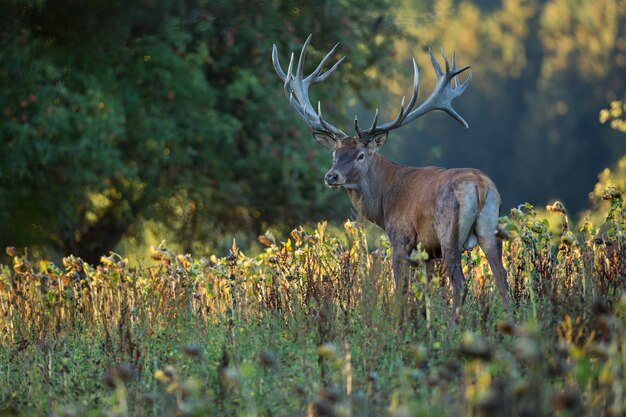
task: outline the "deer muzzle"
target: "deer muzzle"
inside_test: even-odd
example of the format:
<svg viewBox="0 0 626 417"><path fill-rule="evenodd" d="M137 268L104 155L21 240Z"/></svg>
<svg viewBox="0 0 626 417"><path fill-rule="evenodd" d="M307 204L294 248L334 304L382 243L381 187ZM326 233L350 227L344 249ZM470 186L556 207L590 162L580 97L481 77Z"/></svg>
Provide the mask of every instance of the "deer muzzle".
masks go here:
<svg viewBox="0 0 626 417"><path fill-rule="evenodd" d="M328 172L327 172L324 178L326 185L330 187L331 188L337 188L344 184L346 179L337 172L332 170Z"/></svg>

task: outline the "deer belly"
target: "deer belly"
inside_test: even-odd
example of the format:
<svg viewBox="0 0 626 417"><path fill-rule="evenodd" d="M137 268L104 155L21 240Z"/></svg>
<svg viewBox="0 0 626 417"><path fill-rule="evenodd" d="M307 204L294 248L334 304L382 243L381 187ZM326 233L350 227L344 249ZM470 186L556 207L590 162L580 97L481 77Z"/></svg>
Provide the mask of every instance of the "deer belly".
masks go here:
<svg viewBox="0 0 626 417"><path fill-rule="evenodd" d="M421 243L423 248L428 254L430 259L436 259L441 257L441 246L438 238L434 230L434 228L426 233L422 231L422 233L417 235L417 241Z"/></svg>

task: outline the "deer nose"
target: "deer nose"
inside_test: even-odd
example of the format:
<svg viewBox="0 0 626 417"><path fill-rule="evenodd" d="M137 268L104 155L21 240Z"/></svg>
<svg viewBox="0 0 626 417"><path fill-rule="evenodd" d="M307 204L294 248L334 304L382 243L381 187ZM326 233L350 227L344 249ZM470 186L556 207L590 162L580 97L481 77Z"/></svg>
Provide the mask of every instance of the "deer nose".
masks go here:
<svg viewBox="0 0 626 417"><path fill-rule="evenodd" d="M325 175L325 180L326 184L330 186L334 185L338 182L339 176L336 172L330 171Z"/></svg>

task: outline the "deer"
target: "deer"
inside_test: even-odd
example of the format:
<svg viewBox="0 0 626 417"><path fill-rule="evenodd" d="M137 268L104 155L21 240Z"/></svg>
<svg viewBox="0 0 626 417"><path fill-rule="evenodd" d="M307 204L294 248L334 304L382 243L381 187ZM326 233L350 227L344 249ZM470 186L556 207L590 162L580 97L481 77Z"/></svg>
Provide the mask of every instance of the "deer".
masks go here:
<svg viewBox="0 0 626 417"><path fill-rule="evenodd" d="M459 76L471 66L457 68L455 52L450 63L442 47L441 52L445 65L444 71L429 47L429 55L438 80L431 94L417 107L419 76L418 65L413 57L413 90L407 105L403 97L397 117L386 123L378 123L379 112L377 108L371 126L366 129L359 128L358 117L353 118L356 135L350 136L323 118L320 101L315 110L309 98L309 87L327 79L344 60L345 55L324 71L327 62L335 53L339 42L325 55L312 73L305 77L303 73L305 57L312 36L310 34L302 47L294 74L294 53L292 53L286 73L280 64L276 44L272 50L272 61L275 71L284 83L284 91L292 108L307 125L316 141L333 155L332 166L324 177L325 184L332 189L343 188L347 193L357 214L374 223L387 233L392 250L392 269L397 293L407 291L410 255L420 241L428 254L427 271L432 274L432 260L442 258L453 292L454 323L456 322L467 293L467 284L462 268L462 252L472 250L477 244L481 247L488 261L505 309L509 313L509 292L506 271L502 262L502 245L498 223L501 199L494 182L481 170L470 168L413 167L398 165L377 153L386 143L389 133L434 110L444 111L467 129L470 125L452 108L452 100L461 95L469 85L472 75L471 70L463 82Z"/></svg>

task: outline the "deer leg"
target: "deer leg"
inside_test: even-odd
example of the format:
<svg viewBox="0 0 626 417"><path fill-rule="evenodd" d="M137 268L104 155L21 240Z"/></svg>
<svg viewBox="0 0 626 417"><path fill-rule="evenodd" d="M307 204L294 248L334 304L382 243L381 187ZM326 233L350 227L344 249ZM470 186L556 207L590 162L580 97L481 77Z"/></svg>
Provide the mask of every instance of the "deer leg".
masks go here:
<svg viewBox="0 0 626 417"><path fill-rule="evenodd" d="M396 298L398 299L402 296L406 295L408 291L408 282L406 270L407 270L405 263L406 263L401 257L394 252L392 259L392 267L394 276L395 284L395 290Z"/></svg>
<svg viewBox="0 0 626 417"><path fill-rule="evenodd" d="M398 295L407 293L408 289L408 277L409 271L408 258L415 245L415 237L411 237L409 233L397 232L389 234L393 252L392 259L392 266L396 287L396 294Z"/></svg>
<svg viewBox="0 0 626 417"><path fill-rule="evenodd" d="M436 267L434 259L428 259L425 263L426 270L426 274L427 282L430 283L435 274L435 267Z"/></svg>
<svg viewBox="0 0 626 417"><path fill-rule="evenodd" d="M463 303L467 292L467 287L462 270L461 259L461 252L463 243L466 238L466 231L461 231L462 225L466 227L467 207L462 207L455 194L454 189L451 188L446 190L439 198L437 204L437 216L435 219L435 230L439 239L444 263L449 278L453 288L454 319L456 319Z"/></svg>
<svg viewBox="0 0 626 417"><path fill-rule="evenodd" d="M462 270L461 257L461 252L460 248L443 248L443 257L445 266L453 288L453 302L455 313L455 319L458 315L461 307L465 300L467 293L467 284Z"/></svg>
<svg viewBox="0 0 626 417"><path fill-rule="evenodd" d="M488 193L484 206L477 219L475 228L479 244L485 254L491 269L506 311L510 312L509 290L507 280L507 273L502 262L502 243L495 235L498 226L499 208L499 204L491 194Z"/></svg>
<svg viewBox="0 0 626 417"><path fill-rule="evenodd" d="M507 273L502 262L502 244L494 235L489 238L479 235L478 237L480 245L487 259L494 276L495 282L503 302L504 307L507 312L510 312L509 290L507 280Z"/></svg>
<svg viewBox="0 0 626 417"><path fill-rule="evenodd" d="M393 251L392 262L392 266L396 287L396 294L397 296L406 294L408 290L408 266L406 258L408 257L404 250L393 247Z"/></svg>

